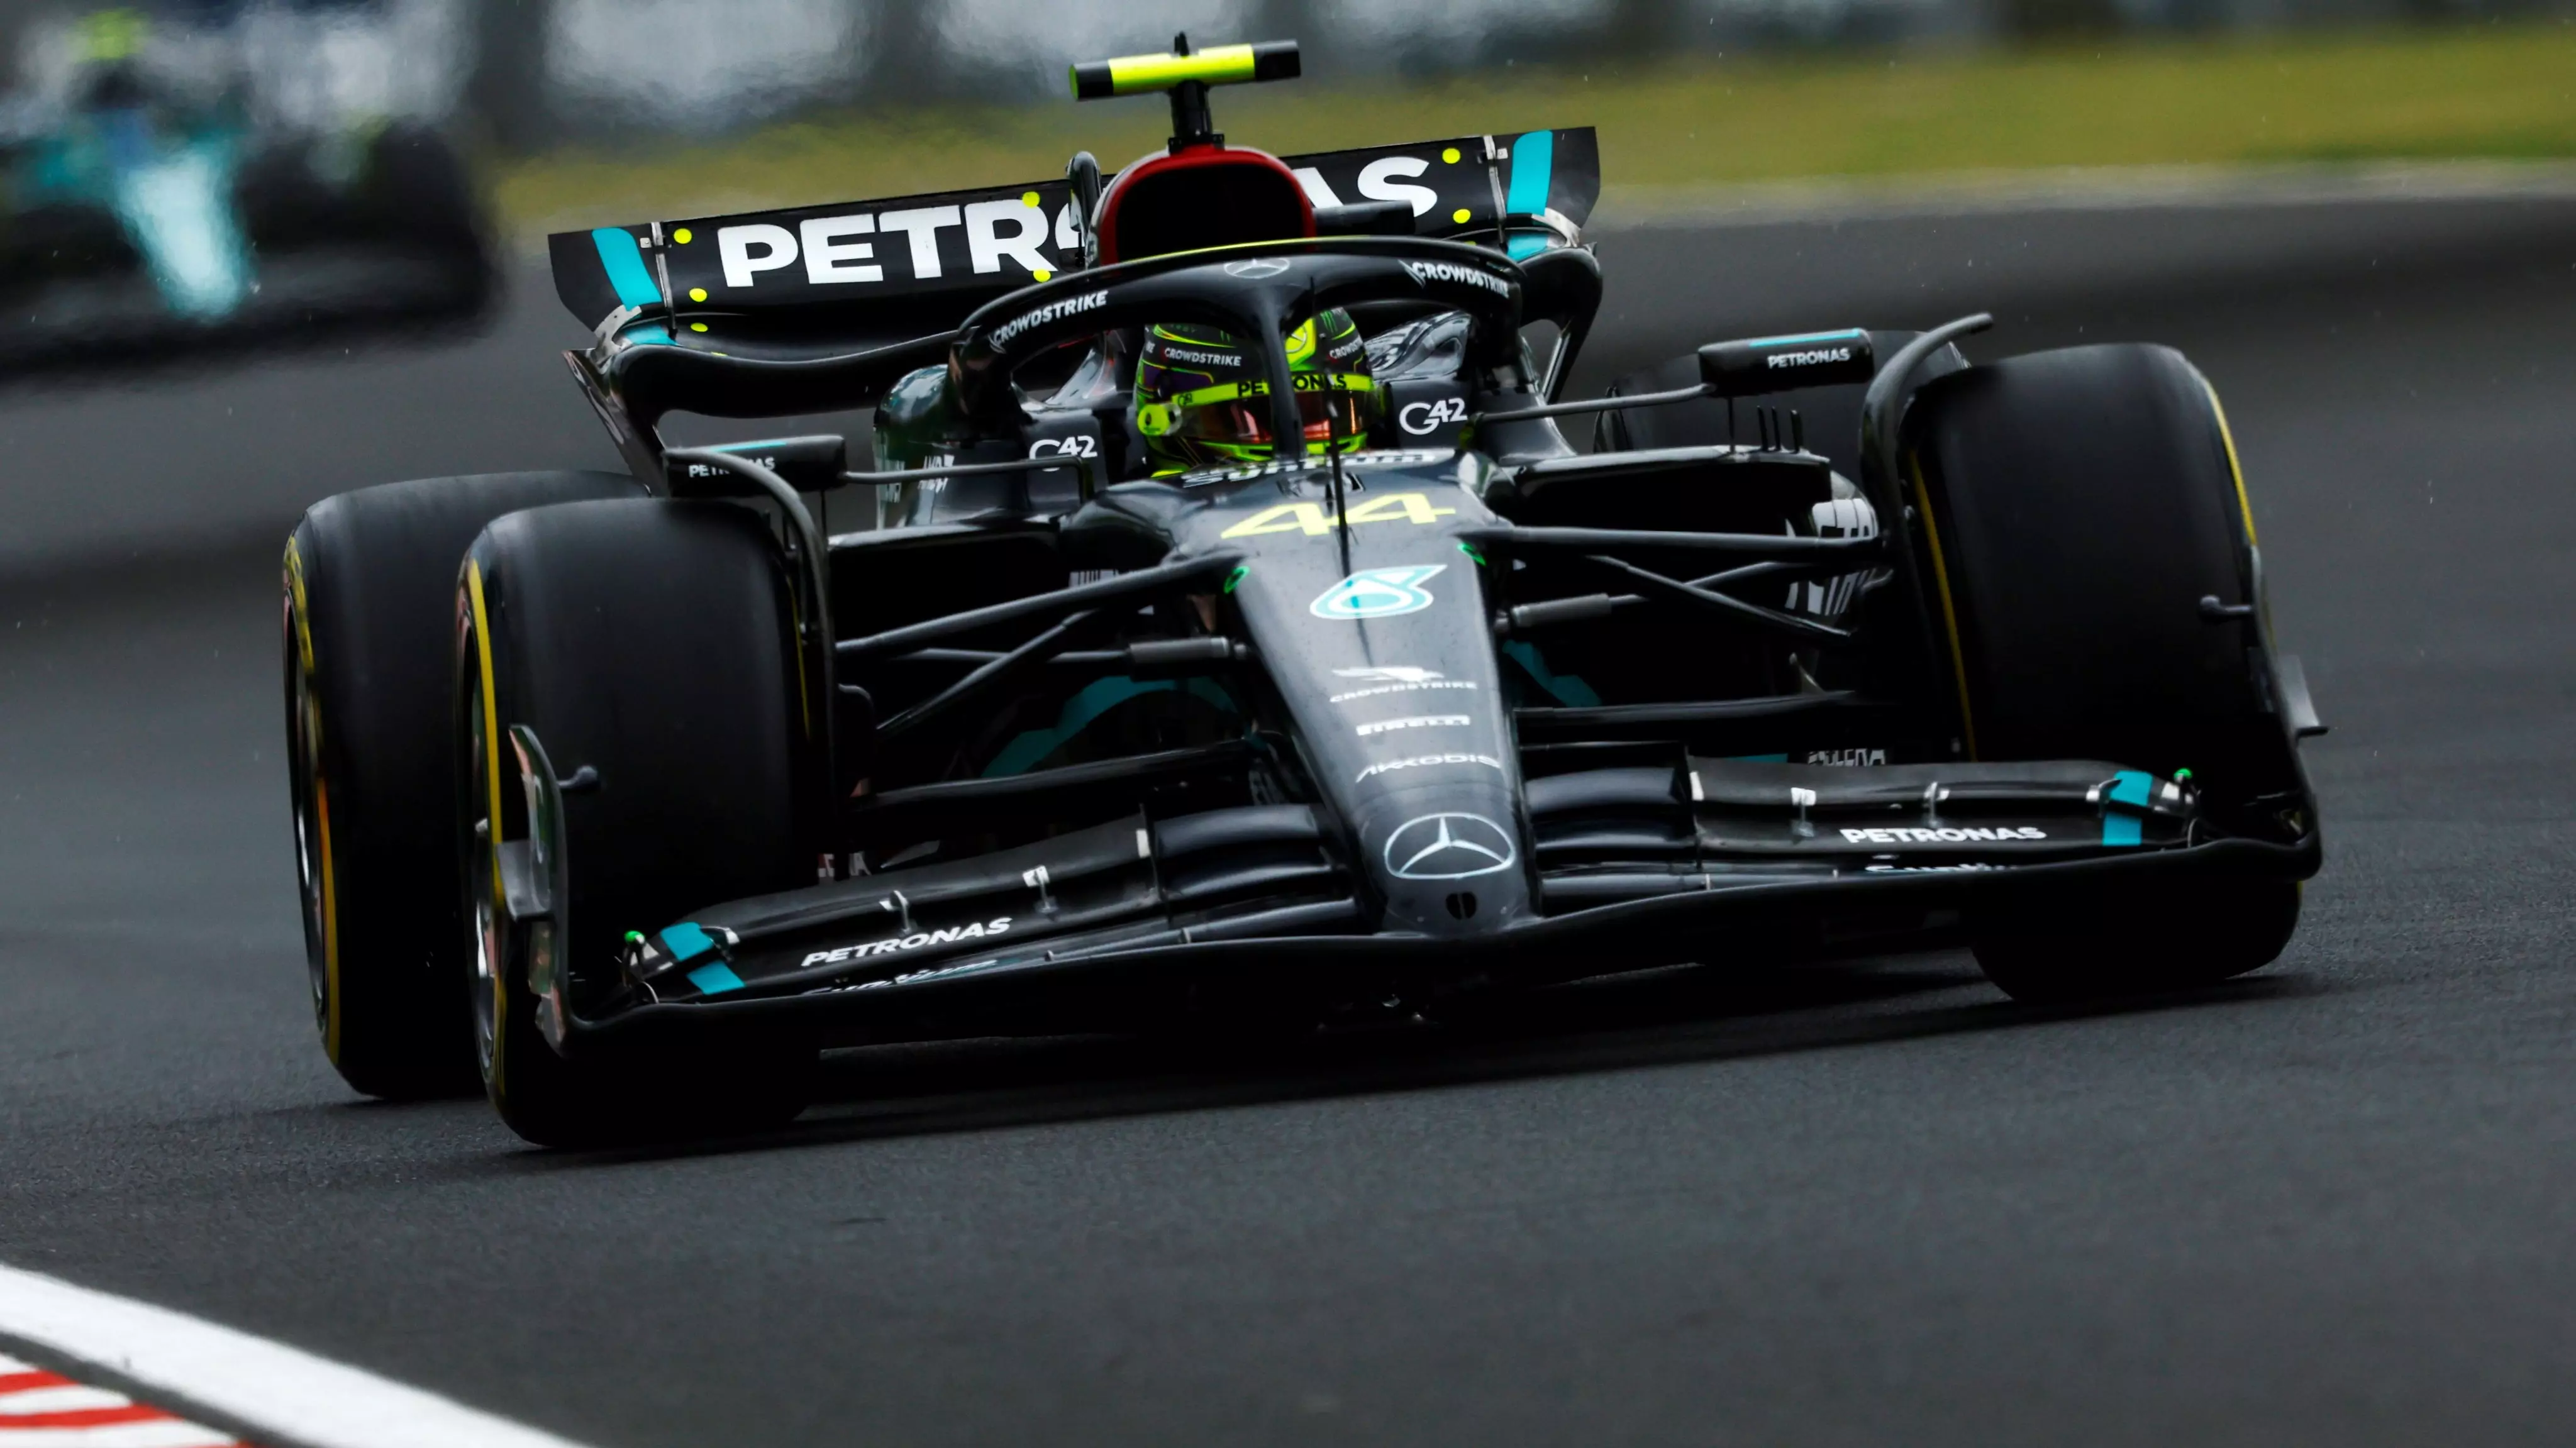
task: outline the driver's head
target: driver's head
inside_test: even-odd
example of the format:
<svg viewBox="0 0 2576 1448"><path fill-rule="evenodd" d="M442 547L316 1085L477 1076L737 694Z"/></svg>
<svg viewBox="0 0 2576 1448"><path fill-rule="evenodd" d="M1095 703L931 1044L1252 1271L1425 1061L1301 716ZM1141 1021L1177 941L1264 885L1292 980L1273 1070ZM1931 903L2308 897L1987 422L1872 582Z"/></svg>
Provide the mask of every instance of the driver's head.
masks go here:
<svg viewBox="0 0 2576 1448"><path fill-rule="evenodd" d="M1211 467L1268 461L1273 458L1268 391L1260 358L1223 330L1198 325L1166 324L1146 328L1133 393L1134 418L1158 476ZM1345 311L1327 309L1286 336L1286 350L1304 424L1305 452L1321 457L1335 443L1345 452L1363 450L1380 408L1362 334Z"/></svg>

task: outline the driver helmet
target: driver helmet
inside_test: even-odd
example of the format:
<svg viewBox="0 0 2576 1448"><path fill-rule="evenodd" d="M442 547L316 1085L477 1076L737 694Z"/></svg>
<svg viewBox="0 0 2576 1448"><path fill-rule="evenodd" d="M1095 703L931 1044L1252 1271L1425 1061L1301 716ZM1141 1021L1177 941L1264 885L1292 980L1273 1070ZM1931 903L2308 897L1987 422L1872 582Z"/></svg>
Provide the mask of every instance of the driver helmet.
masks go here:
<svg viewBox="0 0 2576 1448"><path fill-rule="evenodd" d="M1260 359L1222 329L1192 324L1159 324L1145 329L1133 393L1133 417L1157 476L1273 460L1268 389ZM1336 444L1343 453L1363 450L1381 407L1363 336L1346 311L1328 308L1287 334L1285 347L1303 421L1306 454L1320 457Z"/></svg>

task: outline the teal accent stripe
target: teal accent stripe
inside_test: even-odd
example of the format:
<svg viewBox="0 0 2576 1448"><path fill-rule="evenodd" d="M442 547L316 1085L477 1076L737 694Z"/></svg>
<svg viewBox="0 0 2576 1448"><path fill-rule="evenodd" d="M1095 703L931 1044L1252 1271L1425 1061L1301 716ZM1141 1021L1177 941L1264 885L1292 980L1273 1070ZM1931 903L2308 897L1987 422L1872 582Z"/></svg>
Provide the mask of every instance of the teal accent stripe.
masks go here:
<svg viewBox="0 0 2576 1448"><path fill-rule="evenodd" d="M2154 781L2152 775L2139 771L2120 771L2107 794L2107 800L2114 805L2131 805L2141 812L2148 808ZM2106 846L2136 846L2142 843L2142 819L2140 814L2132 814L2112 809L2105 813L2102 843Z"/></svg>
<svg viewBox="0 0 2576 1448"><path fill-rule="evenodd" d="M1053 728L1024 731L1008 743L982 772L987 779L1022 774L1096 718L1132 698L1175 690L1174 681L1141 682L1125 676L1111 676L1094 681L1066 701Z"/></svg>
<svg viewBox="0 0 2576 1448"><path fill-rule="evenodd" d="M714 995L743 989L746 985L728 965L717 961L688 972L687 978L704 995Z"/></svg>
<svg viewBox="0 0 2576 1448"><path fill-rule="evenodd" d="M1108 676L1093 682L1066 700L1053 727L1025 731L1013 738L981 772L986 779L1024 774L1103 715L1136 697L1185 689L1182 683L1169 680L1142 682L1126 676ZM1186 681L1185 692L1226 713L1239 712L1235 700L1213 681L1194 678Z"/></svg>
<svg viewBox="0 0 2576 1448"><path fill-rule="evenodd" d="M1552 182L1554 131L1541 131L1522 134L1510 146L1510 166L1505 207L1512 214L1537 214L1547 209ZM1543 233L1527 232L1507 237L1506 254L1518 261L1546 250L1550 238Z"/></svg>
<svg viewBox="0 0 2576 1448"><path fill-rule="evenodd" d="M621 334L626 341L640 345L674 345L671 333L659 324L632 328Z"/></svg>
<svg viewBox="0 0 2576 1448"><path fill-rule="evenodd" d="M1831 332L1779 336L1750 339L1743 345L1758 346L1801 344L1858 339L1866 334L1860 329L1845 329Z"/></svg>
<svg viewBox="0 0 2576 1448"><path fill-rule="evenodd" d="M693 923L680 923L664 929L660 934L664 948L670 951L675 961L685 962L714 948L714 943L702 928Z"/></svg>
<svg viewBox="0 0 2576 1448"><path fill-rule="evenodd" d="M1596 692L1580 676L1552 674L1536 646L1520 641L1511 641L1500 646L1499 652L1519 664L1529 677L1561 705L1571 707L1599 707L1602 702Z"/></svg>
<svg viewBox="0 0 2576 1448"><path fill-rule="evenodd" d="M1525 133L1512 143L1506 209L1513 214L1536 214L1546 210L1552 182L1553 130Z"/></svg>
<svg viewBox="0 0 2576 1448"><path fill-rule="evenodd" d="M623 306L644 306L660 303L662 297L643 260L636 238L623 228L599 228L592 232L594 243L609 281Z"/></svg>

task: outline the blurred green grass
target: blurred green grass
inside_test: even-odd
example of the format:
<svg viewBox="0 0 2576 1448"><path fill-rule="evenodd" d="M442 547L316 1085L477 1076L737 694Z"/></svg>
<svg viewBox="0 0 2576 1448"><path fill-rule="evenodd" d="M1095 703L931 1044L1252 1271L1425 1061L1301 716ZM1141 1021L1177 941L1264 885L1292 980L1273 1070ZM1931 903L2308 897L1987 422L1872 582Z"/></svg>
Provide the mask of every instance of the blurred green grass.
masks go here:
<svg viewBox="0 0 2576 1448"><path fill-rule="evenodd" d="M1337 86L1315 80L1219 93L1218 122L1233 141L1285 153L1548 126L1597 125L1609 187L1707 187L1804 179L1865 182L1943 174L2080 168L2576 158L2576 24L2551 21L2183 40L2115 41L1996 51L1703 55L1647 69L1510 67L1423 83ZM954 106L913 114L848 113L775 126L716 142L641 153L573 149L500 165L494 175L500 218L514 232L1006 183L1057 175L1072 150L1091 149L1111 168L1159 146L1168 126L1159 97L1087 105Z"/></svg>

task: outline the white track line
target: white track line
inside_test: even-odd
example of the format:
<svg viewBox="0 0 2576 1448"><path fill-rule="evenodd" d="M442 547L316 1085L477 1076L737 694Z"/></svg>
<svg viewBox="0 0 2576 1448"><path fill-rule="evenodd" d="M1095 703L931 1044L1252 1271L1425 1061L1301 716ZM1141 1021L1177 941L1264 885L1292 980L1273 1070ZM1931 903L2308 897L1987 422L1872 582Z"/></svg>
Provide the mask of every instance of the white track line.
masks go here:
<svg viewBox="0 0 2576 1448"><path fill-rule="evenodd" d="M579 1448L571 1441L348 1366L169 1310L0 1265L0 1333L88 1362L302 1448ZM96 1436L98 1430L69 1430L58 1439L45 1430L10 1429L0 1417L0 1448L178 1448L231 1442L231 1437L179 1421L117 1425L127 1436Z"/></svg>
<svg viewBox="0 0 2576 1448"><path fill-rule="evenodd" d="M124 1394L82 1384L17 1359L0 1354L0 1448L245 1448L231 1434L190 1422L151 1405L140 1404Z"/></svg>

